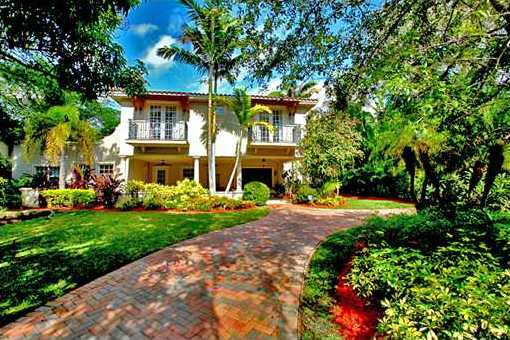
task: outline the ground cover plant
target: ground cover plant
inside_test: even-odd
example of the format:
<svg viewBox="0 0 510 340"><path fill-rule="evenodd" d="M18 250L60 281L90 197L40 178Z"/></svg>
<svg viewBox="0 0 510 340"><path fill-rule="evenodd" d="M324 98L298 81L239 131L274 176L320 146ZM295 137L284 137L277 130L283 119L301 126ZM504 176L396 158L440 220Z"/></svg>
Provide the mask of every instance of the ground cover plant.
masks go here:
<svg viewBox="0 0 510 340"><path fill-rule="evenodd" d="M165 212L108 212L84 211L57 213L48 218L40 218L0 227L0 326L49 301L79 286L152 252L180 241L213 231L248 222L265 216L267 211L264 207L237 212L189 214L180 214Z"/></svg>
<svg viewBox="0 0 510 340"><path fill-rule="evenodd" d="M434 211L423 211L414 216L397 216L384 220L380 218L372 219L361 227L334 234L321 245L312 258L303 294L301 309L303 320L303 338L338 337L338 329L331 321L331 309L335 303L334 290L340 268L352 258L352 269L347 280L359 295L381 310L382 316L377 328L378 332L392 338L478 338L506 338L510 333L510 317L507 312L510 293L510 215L506 213L494 213L489 215L482 211L459 212L452 216Z"/></svg>

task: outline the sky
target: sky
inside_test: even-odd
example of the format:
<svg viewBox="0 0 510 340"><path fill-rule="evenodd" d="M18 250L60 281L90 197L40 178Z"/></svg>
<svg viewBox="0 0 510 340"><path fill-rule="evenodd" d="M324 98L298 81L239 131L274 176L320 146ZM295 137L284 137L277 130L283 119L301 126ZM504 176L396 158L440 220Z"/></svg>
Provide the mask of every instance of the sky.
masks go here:
<svg viewBox="0 0 510 340"><path fill-rule="evenodd" d="M186 9L174 0L150 0L141 2L141 4L130 11L124 23L116 35L116 39L123 46L128 63L133 64L138 58L146 64L149 73L147 78L149 83L149 90L163 90L184 91L207 92L207 84L202 76L191 66L160 58L156 53L157 49L163 46L178 42L177 40L180 35L182 26L187 20ZM280 83L280 79L272 79L264 89L250 87L248 83L241 82L237 84L245 86L253 93L260 92L268 92L276 89ZM219 84L219 93L231 93L231 86L225 82Z"/></svg>

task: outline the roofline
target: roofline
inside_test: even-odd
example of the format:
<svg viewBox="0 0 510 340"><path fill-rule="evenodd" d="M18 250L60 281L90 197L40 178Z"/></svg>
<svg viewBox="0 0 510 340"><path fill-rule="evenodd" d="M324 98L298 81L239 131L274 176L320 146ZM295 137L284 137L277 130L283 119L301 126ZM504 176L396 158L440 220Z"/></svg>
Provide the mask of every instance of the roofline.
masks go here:
<svg viewBox="0 0 510 340"><path fill-rule="evenodd" d="M166 96L170 99L180 99L184 100L189 99L193 99L199 101L208 99L208 93L178 91L160 90L149 90L144 97L148 99L155 96L159 99L165 99ZM273 104L281 103L283 105L287 105L291 104L296 105L313 106L317 104L319 100L311 99L304 99L288 97L278 97L255 94L250 97L257 102L270 102ZM110 96L115 99L125 99L129 98L122 89L115 89L110 92ZM231 97L231 94L219 94L219 96L224 96Z"/></svg>

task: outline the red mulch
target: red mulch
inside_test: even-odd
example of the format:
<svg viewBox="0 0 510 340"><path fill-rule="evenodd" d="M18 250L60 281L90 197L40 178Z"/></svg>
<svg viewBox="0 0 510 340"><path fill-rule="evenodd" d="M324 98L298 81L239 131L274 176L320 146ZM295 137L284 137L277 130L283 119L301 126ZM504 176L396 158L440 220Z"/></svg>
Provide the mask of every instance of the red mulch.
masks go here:
<svg viewBox="0 0 510 340"><path fill-rule="evenodd" d="M338 283L336 287L336 304L331 311L335 323L340 326L339 332L344 339L353 340L360 340L378 338L376 329L381 312L372 306L368 305L363 299L359 297L351 286L347 283L347 274L351 271L352 265L352 260L349 260L342 268L338 277ZM356 245L356 248L364 247L366 245Z"/></svg>

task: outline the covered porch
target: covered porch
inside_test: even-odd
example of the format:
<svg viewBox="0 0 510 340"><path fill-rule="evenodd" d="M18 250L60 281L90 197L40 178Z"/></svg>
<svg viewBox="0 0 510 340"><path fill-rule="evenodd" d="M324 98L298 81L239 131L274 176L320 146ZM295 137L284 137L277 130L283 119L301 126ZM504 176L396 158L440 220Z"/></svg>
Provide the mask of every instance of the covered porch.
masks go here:
<svg viewBox="0 0 510 340"><path fill-rule="evenodd" d="M208 188L208 180L207 157L194 157L186 155L152 154L135 154L125 161L128 163L127 180L137 180L149 183L157 183L165 185L173 185L186 178L197 181L206 188ZM252 181L260 181L272 188L283 183L283 173L293 159L287 158L266 156L246 155L242 161L242 170L240 178L235 177L232 186L233 191L241 191L236 184L238 181L244 185ZM235 157L216 157L216 191L221 192L226 189L235 161Z"/></svg>

